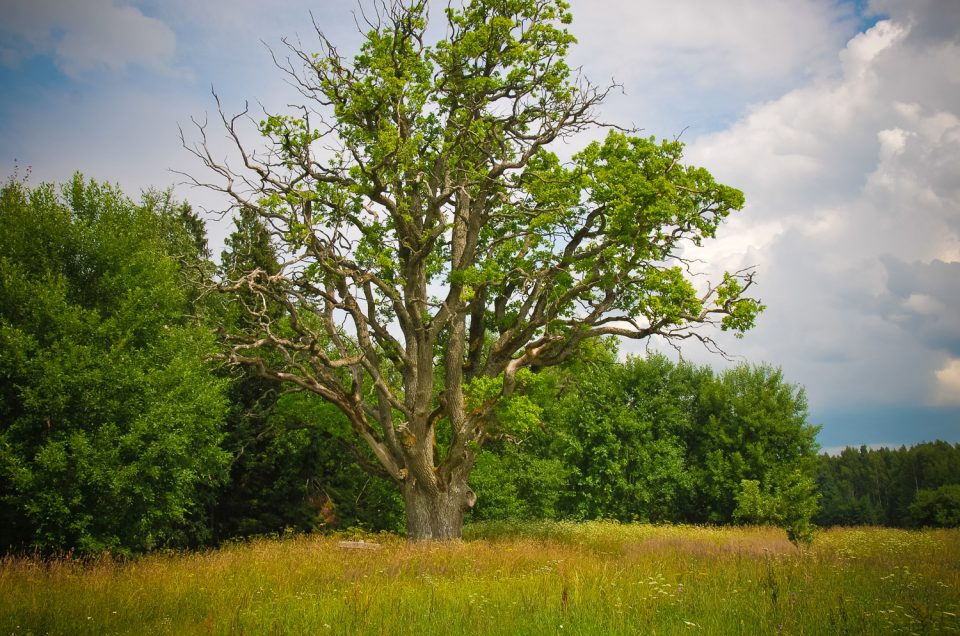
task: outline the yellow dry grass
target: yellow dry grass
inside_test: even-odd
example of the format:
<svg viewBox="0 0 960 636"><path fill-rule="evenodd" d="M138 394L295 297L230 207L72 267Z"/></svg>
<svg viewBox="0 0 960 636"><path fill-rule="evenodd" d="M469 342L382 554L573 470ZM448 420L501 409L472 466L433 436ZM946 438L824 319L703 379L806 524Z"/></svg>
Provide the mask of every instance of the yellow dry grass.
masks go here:
<svg viewBox="0 0 960 636"><path fill-rule="evenodd" d="M381 535L364 537L382 544L379 550L341 549L338 536L305 536L282 539L260 539L199 553L155 554L122 564L106 558L88 563L7 558L0 562L0 634L399 634L665 634L695 632L721 634L948 633L960 630L960 530L913 532L872 528L822 530L808 550L797 549L779 529L632 525L597 523L482 524L469 527L465 541L436 544L409 544L397 536Z"/></svg>

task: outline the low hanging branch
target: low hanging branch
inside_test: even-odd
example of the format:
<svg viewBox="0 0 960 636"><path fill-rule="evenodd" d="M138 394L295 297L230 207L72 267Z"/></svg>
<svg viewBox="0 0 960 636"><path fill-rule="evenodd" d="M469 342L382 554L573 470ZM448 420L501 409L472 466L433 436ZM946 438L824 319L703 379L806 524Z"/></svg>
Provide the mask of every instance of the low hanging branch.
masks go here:
<svg viewBox="0 0 960 636"><path fill-rule="evenodd" d="M404 492L411 539L459 537L463 514L475 499L467 484L477 448L489 432L497 405L511 397L520 371L560 364L586 339L601 337L695 339L717 348L698 328L710 325L741 332L751 327L762 306L746 294L754 284L753 270L734 272L698 294L680 252L684 247L713 237L721 221L744 204L741 192L716 183L706 170L682 166L682 145L676 141L659 144L614 127L564 165L547 149L553 142L601 125L594 112L607 93L578 76L564 61L574 39L565 29L571 18L563 0L473 0L445 10L446 37L427 44L427 2L381 5L354 60L345 59L319 29L320 53L316 56L288 43L291 56L278 62L308 102L290 115L268 114L257 123L248 114L219 115L242 168L216 159L207 143L207 124L198 124L199 142L185 145L220 181L192 182L227 194L237 208L255 212L288 260L273 274L254 269L221 281L221 290L236 295L255 328L225 335L231 361L323 396L347 414L355 433ZM240 138L242 121L254 122L268 145L254 151ZM438 444L437 426L448 428Z"/></svg>

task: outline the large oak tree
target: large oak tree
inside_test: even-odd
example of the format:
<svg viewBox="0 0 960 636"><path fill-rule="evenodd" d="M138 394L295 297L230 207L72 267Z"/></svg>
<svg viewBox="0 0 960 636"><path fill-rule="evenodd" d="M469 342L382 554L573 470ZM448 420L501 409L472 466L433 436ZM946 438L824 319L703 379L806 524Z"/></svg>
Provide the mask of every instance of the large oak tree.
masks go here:
<svg viewBox="0 0 960 636"><path fill-rule="evenodd" d="M459 537L464 513L476 499L467 484L477 451L502 409L508 408L523 374L564 361L584 340L606 336L712 340L699 327L717 325L740 332L750 327L761 305L745 294L752 284L752 271L727 274L713 284L695 285L681 249L713 236L723 218L744 204L741 191L716 183L707 171L682 164L682 144L635 137L618 127L564 163L548 147L586 129L603 129L595 111L607 92L585 80L564 61L575 38L565 29L571 18L563 0L473 0L443 10L445 28L428 27L428 3L395 1L361 15L366 37L354 58L344 57L318 27L319 54L288 43L290 56L278 61L306 102L288 114L268 114L257 124L262 137L259 146L243 140L248 113L221 117L239 158L231 165L207 145L208 128L199 125L198 141L184 143L215 175L193 180L229 195L237 208L252 210L263 219L285 259L279 272L252 269L220 282L256 320L257 333L227 333L230 360L323 396L346 414L373 468L394 479L404 494L411 540Z"/></svg>

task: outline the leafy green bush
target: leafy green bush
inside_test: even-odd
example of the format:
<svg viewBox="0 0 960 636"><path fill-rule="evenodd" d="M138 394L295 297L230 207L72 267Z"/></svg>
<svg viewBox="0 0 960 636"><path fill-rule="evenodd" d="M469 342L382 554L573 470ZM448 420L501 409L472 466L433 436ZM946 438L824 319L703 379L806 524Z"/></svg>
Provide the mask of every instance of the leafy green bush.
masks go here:
<svg viewBox="0 0 960 636"><path fill-rule="evenodd" d="M221 479L228 455L218 447L226 405L222 381L214 378L205 359L214 348L212 333L186 320L189 304L175 251L192 243L169 196L151 194L137 205L110 186L84 182L78 175L59 192L50 184L32 189L11 181L0 190L0 513L0 550L14 545L48 551L75 550L84 553L137 551L191 542L203 528L192 519L201 490Z"/></svg>
<svg viewBox="0 0 960 636"><path fill-rule="evenodd" d="M908 522L915 527L960 527L960 484L948 484L932 490L919 490L914 501L909 507L908 512Z"/></svg>
<svg viewBox="0 0 960 636"><path fill-rule="evenodd" d="M812 541L814 526L810 521L817 509L818 496L815 480L795 469L781 479L762 487L760 481L751 479L741 480L741 490L736 494L737 505L733 515L733 520L741 523L761 525L765 524L783 527L786 531L790 541L796 544L808 544Z"/></svg>

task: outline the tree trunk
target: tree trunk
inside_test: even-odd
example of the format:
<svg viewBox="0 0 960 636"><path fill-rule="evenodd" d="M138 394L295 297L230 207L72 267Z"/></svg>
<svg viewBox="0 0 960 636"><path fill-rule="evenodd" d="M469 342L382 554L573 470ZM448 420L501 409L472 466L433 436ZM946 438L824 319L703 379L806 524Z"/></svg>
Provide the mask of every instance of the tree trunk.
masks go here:
<svg viewBox="0 0 960 636"><path fill-rule="evenodd" d="M433 492L420 486L412 479L404 485L403 492L406 505L407 539L413 541L461 539L464 515L475 504L476 496L467 484L465 479L455 481L443 490Z"/></svg>

